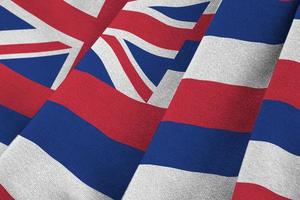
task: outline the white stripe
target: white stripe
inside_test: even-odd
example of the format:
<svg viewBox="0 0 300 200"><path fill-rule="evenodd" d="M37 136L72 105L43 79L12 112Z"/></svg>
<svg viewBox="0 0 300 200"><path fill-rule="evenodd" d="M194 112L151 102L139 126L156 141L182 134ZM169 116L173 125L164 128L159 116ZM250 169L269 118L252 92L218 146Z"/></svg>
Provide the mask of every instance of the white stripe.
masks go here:
<svg viewBox="0 0 300 200"><path fill-rule="evenodd" d="M3 143L0 142L0 154L1 156L3 152L7 149L7 145Z"/></svg>
<svg viewBox="0 0 300 200"><path fill-rule="evenodd" d="M21 34L21 32L24 34L22 31L38 31L41 33L39 34L44 34L44 36L40 35L40 37L38 33L35 33L35 37L38 39L30 38L27 39L39 40L54 41L59 41L69 46L74 47L80 48L82 46L82 42L70 36L65 34L54 28L50 26L46 23L42 21L38 18L15 3L11 1L6 0L1 2L1 6L2 6L11 12L18 17L25 20L28 23L37 29L29 30L15 30L16 32ZM16 37L20 37L22 36L18 36Z"/></svg>
<svg viewBox="0 0 300 200"><path fill-rule="evenodd" d="M217 11L222 1L223 0L211 0L211 1L203 13L204 14L215 14Z"/></svg>
<svg viewBox="0 0 300 200"><path fill-rule="evenodd" d="M211 36L205 36L198 48L184 77L185 78L190 78L194 79L212 81L255 88L265 88L267 87L273 71L274 66L282 48L281 44L277 45L273 45L261 43L251 42L234 39Z"/></svg>
<svg viewBox="0 0 300 200"><path fill-rule="evenodd" d="M139 95L133 86L122 67L122 66L119 61L112 48L100 37L95 43L92 47L95 53L99 56L105 67L116 89L128 96L139 101L143 101L143 100Z"/></svg>
<svg viewBox="0 0 300 200"><path fill-rule="evenodd" d="M37 31L41 33L31 32L36 35L28 35L28 37L23 38L22 34L28 34L30 30L16 30L16 32L11 32L12 35L17 34L19 39L12 38L11 40L3 40L6 44L19 42L20 43L27 43L35 41L37 42L41 42L45 40L50 41L59 41L71 47L72 47L67 58L52 85L50 88L56 90L63 80L64 80L72 66L83 44L83 42L72 37L50 26L46 23L42 21L38 18L19 6L15 3L11 1L1 1L1 5L18 17L25 20L34 27L37 29L32 31ZM7 34L6 32L2 34ZM6 36L7 38L10 36ZM1 43L2 39L0 42Z"/></svg>
<svg viewBox="0 0 300 200"><path fill-rule="evenodd" d="M150 16L158 20L167 25L179 28L188 29L192 29L197 24L194 22L192 22L177 20L167 16L160 12L154 9L150 8L151 7L156 6L177 7L182 7L189 6L201 3L210 2L210 0L190 0L186 1L178 0L169 0L161 1L156 0L152 1L145 0L141 0L139 1L135 1L127 3L124 7L123 10L127 10L144 13L145 14ZM215 13L216 10L218 6L220 0L216 0L216 2L214 1L210 4L204 12L206 14L210 14Z"/></svg>
<svg viewBox="0 0 300 200"><path fill-rule="evenodd" d="M80 50L80 48L72 48L69 50L69 54L66 59L58 74L51 87L51 89L56 90L60 85L66 77L69 72L71 69L74 62L77 57Z"/></svg>
<svg viewBox="0 0 300 200"><path fill-rule="evenodd" d="M137 6L144 7L161 6L172 7L182 7L189 6L201 3L208 2L211 0L183 0L185 1L179 0L144 0L140 0L138 1L134 1L127 3L125 7L124 8L128 7L126 6L133 7L139 7Z"/></svg>
<svg viewBox="0 0 300 200"><path fill-rule="evenodd" d="M300 157L290 153L279 147L273 144L267 142L255 141L250 141L245 155L238 179L238 182L252 183L260 185L282 196L292 199L300 199L300 192L299 188L300 184Z"/></svg>
<svg viewBox="0 0 300 200"><path fill-rule="evenodd" d="M28 53L24 53L8 54L3 54L5 55L0 54L0 59L9 59L24 58L28 58L41 57L45 56L58 55L63 54L70 53L70 49L61 49L63 50L58 50L42 52Z"/></svg>
<svg viewBox="0 0 300 200"><path fill-rule="evenodd" d="M285 59L300 62L300 20L295 18L290 29L286 40L284 44L284 46L280 55L280 59Z"/></svg>
<svg viewBox="0 0 300 200"><path fill-rule="evenodd" d="M182 7L189 6L201 3L209 2L209 4L203 13L204 14L215 14L218 8L222 1L223 0L188 0L190 1L184 0L186 1L178 0L179 1L173 0L167 0L163 1L159 0L151 0L153 1L145 0L140 0L138 1L133 1L128 3L124 6L123 10L130 10L134 11L143 12L143 9L148 8L153 6L157 6L176 7Z"/></svg>
<svg viewBox="0 0 300 200"><path fill-rule="evenodd" d="M107 28L104 32L103 34L105 35L109 35L114 36L119 39L124 39L130 42L148 52L155 55L162 57L174 59L176 56L178 52L179 51L168 49L162 48L154 45L129 32L123 30L111 28Z"/></svg>
<svg viewBox="0 0 300 200"><path fill-rule="evenodd" d="M26 58L30 58L47 56L64 54L68 54L60 70L53 83L52 84L51 89L56 90L65 78L71 68L73 63L78 55L79 49L75 48L69 48L65 49L57 50L41 52L28 53L24 53L4 54L0 54L0 59L11 59Z"/></svg>
<svg viewBox="0 0 300 200"><path fill-rule="evenodd" d="M74 7L94 17L97 17L105 1L103 0L87 0L89 1L83 0L63 0L68 3Z"/></svg>
<svg viewBox="0 0 300 200"><path fill-rule="evenodd" d="M218 200L231 199L231 197L236 179L235 177L225 177L211 174L207 174L195 172L191 172L172 168L152 165L140 165L137 170L125 193L123 200L152 200L156 199L171 200L177 199L184 200L197 199L206 200Z"/></svg>
<svg viewBox="0 0 300 200"><path fill-rule="evenodd" d="M138 0L140 1L135 1L127 3L122 10L126 10L140 12L148 15L166 24L174 27L181 28L191 29L194 27L196 23L177 20L169 17L160 12L150 8L151 7L156 6L177 7L182 7L189 6L201 3L209 2L209 4L203 13L204 14L215 14L222 0L193 0L185 1L179 0L181 1L171 0L164 1L158 0L151 0L153 1L145 0Z"/></svg>
<svg viewBox="0 0 300 200"><path fill-rule="evenodd" d="M0 182L15 199L33 200L50 199L48 200L61 199L86 200L92 200L96 199L103 200L110 199L109 197L95 190L84 183L74 175L61 164L50 156L37 145L21 136L17 136L17 138L12 142L10 146L2 155L0 159Z"/></svg>
<svg viewBox="0 0 300 200"><path fill-rule="evenodd" d="M179 72L171 70L167 70L166 74L164 76L157 87L156 90L153 91L153 93L147 103L156 106L163 108L168 108L169 105L171 101L172 100L178 86L184 74L184 72Z"/></svg>
<svg viewBox="0 0 300 200"><path fill-rule="evenodd" d="M47 35L40 30L38 29L27 29L23 30L12 30L0 31L0 45L19 44L37 43L48 42L53 42L53 39L48 37Z"/></svg>
<svg viewBox="0 0 300 200"><path fill-rule="evenodd" d="M152 17L169 26L170 26L183 29L193 29L193 27L197 24L194 22L182 21L171 18L156 10L151 8L142 6L138 4L128 4L122 9L125 10L132 11L136 12L143 13Z"/></svg>
<svg viewBox="0 0 300 200"><path fill-rule="evenodd" d="M121 39L117 38L125 52L128 58L133 66L140 77L151 90L153 91L156 87L151 81L145 74L140 67L134 58L130 50L123 39ZM152 66L155 67L157 66Z"/></svg>

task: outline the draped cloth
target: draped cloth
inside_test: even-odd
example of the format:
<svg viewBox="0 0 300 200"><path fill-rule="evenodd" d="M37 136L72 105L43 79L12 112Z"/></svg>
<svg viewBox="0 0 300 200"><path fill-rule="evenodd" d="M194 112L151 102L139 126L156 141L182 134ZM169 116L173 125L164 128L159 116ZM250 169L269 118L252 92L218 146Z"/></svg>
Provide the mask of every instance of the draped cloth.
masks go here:
<svg viewBox="0 0 300 200"><path fill-rule="evenodd" d="M2 0L0 7L0 199L9 200L98 200L114 199L135 200L177 200L204 199L212 200L241 199L300 199L300 147L300 137L296 134L300 127L300 64L300 12L298 0L221 0L89 0L44 0Z"/></svg>

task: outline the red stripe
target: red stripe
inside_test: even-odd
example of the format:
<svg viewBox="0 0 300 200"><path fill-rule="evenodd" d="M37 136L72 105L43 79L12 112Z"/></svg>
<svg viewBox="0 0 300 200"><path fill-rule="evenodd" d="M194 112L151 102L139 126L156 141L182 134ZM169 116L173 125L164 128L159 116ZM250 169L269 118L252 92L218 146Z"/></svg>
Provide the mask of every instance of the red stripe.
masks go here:
<svg viewBox="0 0 300 200"><path fill-rule="evenodd" d="M96 41L105 29L111 22L126 3L128 1L124 0L117 0L119 1L113 0L105 0L105 2L97 18L97 23L95 33L90 36L85 42L75 61L73 66L76 66L79 61L89 49Z"/></svg>
<svg viewBox="0 0 300 200"><path fill-rule="evenodd" d="M44 103L48 97L52 94L52 90L42 85L30 80L15 72L9 68L5 66L0 64L0 104L22 114L28 117L33 117L34 115L40 108Z"/></svg>
<svg viewBox="0 0 300 200"><path fill-rule="evenodd" d="M200 41L203 37L206 31L214 16L214 14L203 14L199 19L199 20L194 28L193 32L192 33L193 36L191 37L193 38L197 41Z"/></svg>
<svg viewBox="0 0 300 200"><path fill-rule="evenodd" d="M117 0L119 1L113 0L106 0L97 18L100 23L106 28L116 16L123 7L128 1L126 0ZM104 28L103 30L100 32L103 32Z"/></svg>
<svg viewBox="0 0 300 200"><path fill-rule="evenodd" d="M300 72L300 63L294 61L284 60L279 60L277 64L274 72L268 89L265 96L265 99L268 99L282 101L290 104L298 108L300 108L300 80L299 76Z"/></svg>
<svg viewBox="0 0 300 200"><path fill-rule="evenodd" d="M79 60L86 52L97 39L115 16L119 11L125 4L127 0L106 0L97 18L93 17L89 15L61 0L25 0L27 1L19 0L12 0L17 4L37 17L51 26L64 33L85 42L75 62L74 61L75 65Z"/></svg>
<svg viewBox="0 0 300 200"><path fill-rule="evenodd" d="M185 40L199 40L199 35L197 35L194 29L183 29L169 26L152 17L145 14L131 11L121 10L117 16L110 25L109 27L124 30L136 35L141 38L157 46L169 49L178 50L180 49Z"/></svg>
<svg viewBox="0 0 300 200"><path fill-rule="evenodd" d="M106 21L106 25L108 20L104 19L98 20L98 18L93 17L61 0L42 0L44 1L36 0L29 0L25 1L21 0L12 0L16 3L23 8L39 18L51 26L65 33L82 41L86 41L90 37L96 33L99 33L98 29L104 29L103 25L103 21ZM114 3L115 6L119 4Z"/></svg>
<svg viewBox="0 0 300 200"><path fill-rule="evenodd" d="M249 132L251 131L263 97L265 89L257 89L240 86L236 86L213 82L188 79L183 79L175 95L163 120L166 121L172 121L185 123L204 127L222 129L241 132Z"/></svg>
<svg viewBox="0 0 300 200"><path fill-rule="evenodd" d="M44 42L46 43L42 43L24 44L18 44L4 45L0 45L0 54L9 54L22 53L26 53L41 52L59 50L65 49L72 48L60 42Z"/></svg>
<svg viewBox="0 0 300 200"><path fill-rule="evenodd" d="M260 200L258 199L265 200L286 200L289 198L286 198L277 194L266 188L256 184L246 183L237 183L235 187L235 189L232 200L251 200L255 199Z"/></svg>
<svg viewBox="0 0 300 200"><path fill-rule="evenodd" d="M14 200L12 196L6 191L4 187L0 184L0 199L3 200Z"/></svg>
<svg viewBox="0 0 300 200"><path fill-rule="evenodd" d="M115 37L103 35L102 38L111 46L119 61L129 79L140 96L146 101L150 98L153 92L151 90L144 82L134 68L128 57L126 53L119 42Z"/></svg>
<svg viewBox="0 0 300 200"><path fill-rule="evenodd" d="M165 109L160 108L136 101L130 98L92 76L84 72L73 70L69 76L55 93L49 99L64 106L100 130L114 140L141 150L146 150L147 147L165 111Z"/></svg>

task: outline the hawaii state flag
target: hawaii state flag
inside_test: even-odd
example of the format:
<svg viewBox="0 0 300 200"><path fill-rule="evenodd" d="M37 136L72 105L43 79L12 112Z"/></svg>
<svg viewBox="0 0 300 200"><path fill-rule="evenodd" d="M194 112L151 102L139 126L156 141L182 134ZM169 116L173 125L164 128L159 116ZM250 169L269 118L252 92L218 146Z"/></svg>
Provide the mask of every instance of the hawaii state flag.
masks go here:
<svg viewBox="0 0 300 200"><path fill-rule="evenodd" d="M252 200L300 199L300 138L297 134L300 127L300 36L298 0L84 0L1 0L0 5L0 200L106 200L110 199L139 200Z"/></svg>

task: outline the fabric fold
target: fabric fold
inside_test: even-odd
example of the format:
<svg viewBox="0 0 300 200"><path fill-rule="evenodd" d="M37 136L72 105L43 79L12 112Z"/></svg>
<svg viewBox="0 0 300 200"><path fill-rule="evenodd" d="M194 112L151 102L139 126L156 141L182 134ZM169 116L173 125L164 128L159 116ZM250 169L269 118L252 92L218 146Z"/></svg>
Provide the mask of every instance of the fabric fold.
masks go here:
<svg viewBox="0 0 300 200"><path fill-rule="evenodd" d="M251 0L241 1L223 0L221 5L196 52L157 131L130 183L123 198L127 200L142 199L231 199L235 185L252 130L277 59L279 55L292 21L297 5L296 1L283 2L277 1L255 1Z"/></svg>
<svg viewBox="0 0 300 200"><path fill-rule="evenodd" d="M21 133L11 144L0 159L2 175L0 183L14 198L26 198L39 199L42 193L44 199L63 198L88 199L121 199L123 194L152 138L187 67L208 25L212 19L217 6L214 1L205 0L189 1L169 1L131 1L127 3L74 69ZM16 153L25 148L32 149L39 157L35 158L30 156L34 152L22 154L24 162L19 164L18 159L14 159ZM66 184L58 184L61 177L43 176L48 173L59 174L68 176ZM22 174L26 177L35 176L33 181L25 184ZM48 168L42 167L40 159L45 159L49 163ZM16 174L13 179L3 174L8 173ZM76 197L73 193L79 193L82 189L82 194ZM32 162L25 162L29 156ZM10 167L6 165L9 161Z"/></svg>
<svg viewBox="0 0 300 200"><path fill-rule="evenodd" d="M46 101L66 77L74 66L79 61L108 25L119 11L126 4L125 0L116 1L110 0L91 1L90 3L82 3L86 1L56 1L48 0L43 2L34 0L27 1L11 0L2 0L0 7L0 122L0 142L4 145L9 145L14 138L22 131Z"/></svg>
<svg viewBox="0 0 300 200"><path fill-rule="evenodd" d="M299 184L300 168L299 134L300 104L299 98L300 96L299 67L299 63L300 55L297 50L300 49L300 38L298 33L300 24L299 16L300 10L298 8L290 30L279 58L276 65L270 84L264 97L263 103L253 132L250 139L235 189L233 199L300 199L300 194L298 188Z"/></svg>

